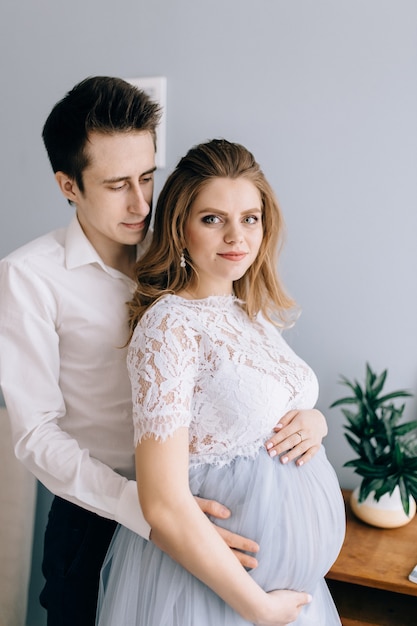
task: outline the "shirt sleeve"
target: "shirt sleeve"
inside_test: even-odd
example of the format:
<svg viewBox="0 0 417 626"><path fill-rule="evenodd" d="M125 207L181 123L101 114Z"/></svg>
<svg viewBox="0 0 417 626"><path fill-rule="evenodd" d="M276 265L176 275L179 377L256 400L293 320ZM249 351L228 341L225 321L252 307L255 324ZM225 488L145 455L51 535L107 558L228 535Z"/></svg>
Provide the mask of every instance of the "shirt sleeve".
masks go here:
<svg viewBox="0 0 417 626"><path fill-rule="evenodd" d="M198 370L198 334L190 323L184 318L184 314L171 307L168 311L163 300L148 311L137 326L129 348L127 362L132 389L133 415L136 443L151 433L163 441L181 427L189 427L192 413L192 401Z"/></svg>
<svg viewBox="0 0 417 626"><path fill-rule="evenodd" d="M0 263L0 382L11 422L13 442L16 456L52 493L72 502L103 517L115 520L148 539L150 529L141 512L136 489L136 483L125 478L97 459L90 456L89 451L80 447L76 439L60 428L58 419L65 414L65 402L59 385L60 367L59 337L55 323L58 304L48 285L35 274L27 263L15 264L3 259Z"/></svg>

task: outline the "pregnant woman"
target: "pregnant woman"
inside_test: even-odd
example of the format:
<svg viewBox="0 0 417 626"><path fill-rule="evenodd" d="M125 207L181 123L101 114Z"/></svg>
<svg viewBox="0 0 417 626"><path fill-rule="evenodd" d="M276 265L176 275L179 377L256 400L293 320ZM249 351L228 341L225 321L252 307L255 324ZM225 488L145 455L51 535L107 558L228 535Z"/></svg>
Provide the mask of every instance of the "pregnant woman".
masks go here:
<svg viewBox="0 0 417 626"><path fill-rule="evenodd" d="M324 578L339 553L344 537L345 517L343 501L336 476L322 448L304 467L274 461L265 446L279 417L291 411L313 421L318 393L317 380L311 368L292 351L280 333L290 320L294 305L283 289L276 272L277 252L283 229L281 214L272 190L251 153L241 145L215 139L191 149L169 177L161 193L156 210L153 240L137 268L137 290L130 305L132 335L127 358L133 393L137 478L140 503L152 530L149 542L120 526L103 565L97 624L101 626L222 626L253 624L265 625L335 626L341 623ZM233 513L222 525L259 543L258 566L249 572L239 562L198 507L194 495L223 502ZM304 438L302 429L294 435L298 442Z"/></svg>

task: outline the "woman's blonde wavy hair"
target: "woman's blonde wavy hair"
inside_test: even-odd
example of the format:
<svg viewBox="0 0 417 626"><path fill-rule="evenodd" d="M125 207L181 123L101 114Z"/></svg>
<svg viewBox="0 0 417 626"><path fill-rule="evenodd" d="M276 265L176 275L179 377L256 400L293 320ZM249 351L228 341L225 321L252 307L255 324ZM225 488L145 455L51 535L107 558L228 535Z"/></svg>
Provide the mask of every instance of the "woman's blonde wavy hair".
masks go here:
<svg viewBox="0 0 417 626"><path fill-rule="evenodd" d="M281 212L274 193L254 157L244 146L221 139L215 139L194 147L181 159L173 172L168 178L159 196L155 212L153 237L148 249L138 262L135 272L137 288L133 298L129 303L129 324L131 333L147 309L160 298L169 293L176 293L198 282L198 273L187 253L184 232L192 204L203 187L213 178L244 178L253 183L260 193L262 204L263 238L257 258L242 278L233 283L234 294L243 302L242 307L252 319L260 312L277 326L290 326L294 317L295 303L286 293L277 275L277 262L283 239L284 226ZM180 267L180 256L184 253L187 267Z"/></svg>

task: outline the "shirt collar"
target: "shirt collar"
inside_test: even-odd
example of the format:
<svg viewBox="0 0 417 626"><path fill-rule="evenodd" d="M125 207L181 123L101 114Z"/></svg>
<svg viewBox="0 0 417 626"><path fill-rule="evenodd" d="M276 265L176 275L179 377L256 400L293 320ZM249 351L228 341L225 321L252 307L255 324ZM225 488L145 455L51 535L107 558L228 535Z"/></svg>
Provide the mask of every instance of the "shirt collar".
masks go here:
<svg viewBox="0 0 417 626"><path fill-rule="evenodd" d="M106 265L84 233L75 213L66 231L65 247L66 263L67 269L71 270L82 266L96 263L101 266L104 271L113 274L114 272L119 273ZM151 234L149 230L144 241L137 246L137 260L144 253L150 243Z"/></svg>
<svg viewBox="0 0 417 626"><path fill-rule="evenodd" d="M67 229L65 243L66 266L69 270L89 264L98 263L103 269L107 269L101 258L84 233L78 220L76 215L74 215Z"/></svg>

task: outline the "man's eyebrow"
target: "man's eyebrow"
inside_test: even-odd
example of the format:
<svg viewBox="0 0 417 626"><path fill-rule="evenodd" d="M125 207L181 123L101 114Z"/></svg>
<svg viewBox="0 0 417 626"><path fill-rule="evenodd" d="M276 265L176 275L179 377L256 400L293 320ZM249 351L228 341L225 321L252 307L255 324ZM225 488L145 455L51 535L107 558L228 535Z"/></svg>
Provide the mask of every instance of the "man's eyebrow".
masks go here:
<svg viewBox="0 0 417 626"><path fill-rule="evenodd" d="M108 184L120 182L128 180L132 177L129 176L117 176L119 177L114 177L106 179L105 179L101 182ZM144 172L140 175L140 178L147 175L151 174L155 172L157 168L156 169L156 166Z"/></svg>

